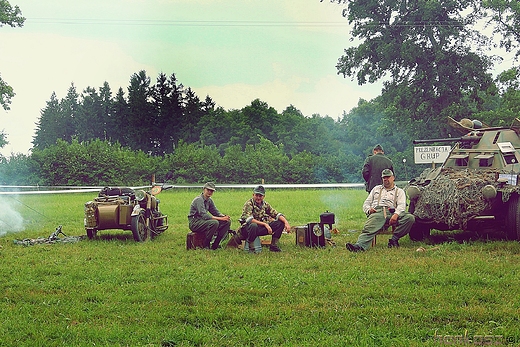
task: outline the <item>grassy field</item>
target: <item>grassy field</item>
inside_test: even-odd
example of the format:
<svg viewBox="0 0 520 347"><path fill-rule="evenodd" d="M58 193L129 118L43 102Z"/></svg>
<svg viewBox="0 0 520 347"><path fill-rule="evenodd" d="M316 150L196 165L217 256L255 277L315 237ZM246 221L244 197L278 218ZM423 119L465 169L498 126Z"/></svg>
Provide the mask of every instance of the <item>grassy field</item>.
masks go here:
<svg viewBox="0 0 520 347"><path fill-rule="evenodd" d="M344 242L356 240L365 218L360 208L367 193L360 190L333 189L311 190L268 190L266 200L286 215L293 226L319 221L319 215L327 210L335 213L339 233L332 236L338 247L315 249L295 246L295 234L284 235L281 241L282 253L272 253L266 250L254 256L237 249L221 249L216 251L186 250L187 214L190 203L199 190L168 190L160 194L161 210L169 216L169 229L153 241L134 243L130 231L101 231L97 240L62 244L21 246L12 241L49 235L61 224L66 235L83 235L83 203L94 198L96 193L6 196L1 199L23 215L26 230L1 237L0 346L377 346L520 345L520 243L501 241L500 235L484 234L477 238L463 234L437 234L425 243L411 242L408 237L403 238L399 249L387 249L388 235L379 235L377 246L364 253L348 253ZM252 195L249 190L217 190L214 198L219 209L233 218L233 228L237 227L242 205ZM427 252L416 252L418 247L424 247Z"/></svg>

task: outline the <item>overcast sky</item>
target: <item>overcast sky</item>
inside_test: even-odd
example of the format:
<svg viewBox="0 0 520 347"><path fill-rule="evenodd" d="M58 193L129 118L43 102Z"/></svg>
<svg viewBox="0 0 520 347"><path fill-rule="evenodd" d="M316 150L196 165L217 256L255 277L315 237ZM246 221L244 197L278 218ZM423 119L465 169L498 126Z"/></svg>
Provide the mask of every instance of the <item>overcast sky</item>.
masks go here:
<svg viewBox="0 0 520 347"><path fill-rule="evenodd" d="M40 113L54 91L61 101L73 82L79 94L88 86L98 89L107 80L114 95L120 86L127 92L131 75L144 69L154 84L159 73L172 74L186 87L191 87L202 100L208 95L226 110L243 108L258 98L281 112L291 104L307 116L317 114L330 116L336 119L356 106L360 98L369 100L380 94L380 86L369 85L361 87L355 82L338 75L335 66L344 49L350 45L349 29L341 13L342 7L329 1L309 0L86 0L9 0L10 4L19 6L26 21L22 28L0 27L0 73L2 78L13 87L16 94L9 111L0 110L0 128L7 132L9 144L0 152L6 156L12 153L28 154Z"/></svg>

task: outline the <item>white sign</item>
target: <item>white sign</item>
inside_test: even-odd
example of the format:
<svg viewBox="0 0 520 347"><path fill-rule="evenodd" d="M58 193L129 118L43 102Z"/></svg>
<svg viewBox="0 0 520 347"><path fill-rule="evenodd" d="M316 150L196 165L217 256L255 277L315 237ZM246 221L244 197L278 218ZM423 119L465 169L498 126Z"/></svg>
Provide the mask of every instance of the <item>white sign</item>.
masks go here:
<svg viewBox="0 0 520 347"><path fill-rule="evenodd" d="M414 147L414 156L415 164L424 164L439 163L443 163L448 157L451 150L451 146L426 146L422 147Z"/></svg>
<svg viewBox="0 0 520 347"><path fill-rule="evenodd" d="M507 180L507 184L513 185L517 185L517 175L515 174L499 174L499 178L504 178Z"/></svg>

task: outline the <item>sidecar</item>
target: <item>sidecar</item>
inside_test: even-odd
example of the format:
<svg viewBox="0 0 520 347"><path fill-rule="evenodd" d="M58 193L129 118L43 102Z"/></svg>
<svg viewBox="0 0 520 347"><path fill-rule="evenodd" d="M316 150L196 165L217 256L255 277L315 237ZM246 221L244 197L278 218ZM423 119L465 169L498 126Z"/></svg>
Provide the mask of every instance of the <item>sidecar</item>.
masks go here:
<svg viewBox="0 0 520 347"><path fill-rule="evenodd" d="M114 188L106 187L101 190L98 196L93 200L85 203L85 216L84 223L87 235L89 239L95 238L98 231L103 230L114 229L131 230L135 241L145 241L149 236L152 237L161 233L168 228L167 216L162 214L157 207L159 202L154 195L161 191L160 186L153 186L151 192L146 192L142 190L135 190L131 188Z"/></svg>

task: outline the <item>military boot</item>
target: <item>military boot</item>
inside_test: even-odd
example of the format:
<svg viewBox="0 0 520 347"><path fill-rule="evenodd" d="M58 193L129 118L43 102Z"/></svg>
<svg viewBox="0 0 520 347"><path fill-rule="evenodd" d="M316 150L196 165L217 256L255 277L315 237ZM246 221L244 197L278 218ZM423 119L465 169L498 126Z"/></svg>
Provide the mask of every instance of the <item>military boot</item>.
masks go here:
<svg viewBox="0 0 520 347"><path fill-rule="evenodd" d="M283 251L279 248L278 243L279 239L274 237L272 237L272 239L270 247L270 251L275 252L280 252Z"/></svg>
<svg viewBox="0 0 520 347"><path fill-rule="evenodd" d="M212 238L208 238L206 237L203 243L203 249L210 249L210 246Z"/></svg>
<svg viewBox="0 0 520 347"><path fill-rule="evenodd" d="M251 242L246 240L247 243L248 241L248 252L251 253L255 254L256 253L254 241Z"/></svg>

